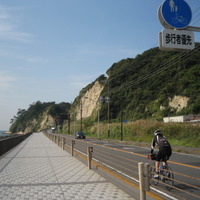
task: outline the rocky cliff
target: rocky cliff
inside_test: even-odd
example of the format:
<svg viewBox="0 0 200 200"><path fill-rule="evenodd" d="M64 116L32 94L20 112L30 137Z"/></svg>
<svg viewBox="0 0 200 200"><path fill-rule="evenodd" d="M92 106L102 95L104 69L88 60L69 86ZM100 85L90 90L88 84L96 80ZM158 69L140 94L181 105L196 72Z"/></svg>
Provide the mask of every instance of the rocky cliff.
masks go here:
<svg viewBox="0 0 200 200"><path fill-rule="evenodd" d="M198 43L195 50L190 52L165 52L161 51L157 48L150 49L139 55L134 58L127 58L113 64L107 71L108 78L102 82L102 81L97 80L82 89L79 96L75 100L71 107L76 107L76 115L77 119L80 119L82 109L82 118L90 117L97 111L98 103L98 98L101 96L109 96L110 100L109 114L112 121L120 118L123 110L123 118L132 121L139 119L150 119L161 120L166 116L196 114L200 113L200 78L200 62L199 58L200 54L200 46ZM104 103L100 103L100 118L105 120L108 112L108 106Z"/></svg>
<svg viewBox="0 0 200 200"><path fill-rule="evenodd" d="M12 124L10 128L10 131L16 133L25 133L43 130L45 129L49 129L52 127L58 126L58 125L62 126L63 122L63 121L60 116L65 115L66 116L69 112L71 104L67 103L62 103L56 104L55 102L51 102L43 103L39 101L38 102L31 104L29 108L27 110L23 109L19 109L16 117L15 115L13 120L12 118Z"/></svg>
<svg viewBox="0 0 200 200"><path fill-rule="evenodd" d="M84 93L80 100L80 105L77 105L76 108L76 113L77 113L76 117L78 121L81 117L81 108L82 110L82 118L86 118L91 116L94 112L97 112L98 108L98 101L102 91L104 87L104 85L100 84L99 81L96 81L91 88Z"/></svg>

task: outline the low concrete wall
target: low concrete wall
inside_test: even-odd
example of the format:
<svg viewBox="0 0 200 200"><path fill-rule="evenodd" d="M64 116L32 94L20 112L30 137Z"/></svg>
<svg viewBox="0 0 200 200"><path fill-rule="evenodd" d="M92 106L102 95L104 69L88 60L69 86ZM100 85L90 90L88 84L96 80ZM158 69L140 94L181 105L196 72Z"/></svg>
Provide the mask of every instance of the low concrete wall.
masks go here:
<svg viewBox="0 0 200 200"><path fill-rule="evenodd" d="M4 139L0 140L0 156L2 155L17 145L31 135L33 133L28 133L24 135L22 135L11 137Z"/></svg>

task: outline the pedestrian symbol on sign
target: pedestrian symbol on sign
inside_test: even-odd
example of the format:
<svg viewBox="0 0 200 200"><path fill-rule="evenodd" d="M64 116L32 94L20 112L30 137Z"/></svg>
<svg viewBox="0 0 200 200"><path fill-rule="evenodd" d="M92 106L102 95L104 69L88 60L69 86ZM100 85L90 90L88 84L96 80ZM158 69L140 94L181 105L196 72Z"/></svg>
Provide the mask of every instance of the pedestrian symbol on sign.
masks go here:
<svg viewBox="0 0 200 200"><path fill-rule="evenodd" d="M159 34L159 47L161 50L172 51L176 50L187 51L191 50L195 48L195 44L194 35L190 30L196 30L200 32L200 27L195 27L189 26L189 24L192 18L192 13L190 7L186 2L185 0L165 0L160 6L158 10L158 17L161 23L165 29L161 32Z"/></svg>
<svg viewBox="0 0 200 200"><path fill-rule="evenodd" d="M190 22L192 17L192 13L190 8L188 4L184 1L186 0L165 0L165 1L161 6L161 14L166 23L173 28L179 29L183 29L188 26Z"/></svg>
<svg viewBox="0 0 200 200"><path fill-rule="evenodd" d="M174 12L178 10L177 6L175 6L175 4L173 0L170 0L169 5L172 13L173 12Z"/></svg>

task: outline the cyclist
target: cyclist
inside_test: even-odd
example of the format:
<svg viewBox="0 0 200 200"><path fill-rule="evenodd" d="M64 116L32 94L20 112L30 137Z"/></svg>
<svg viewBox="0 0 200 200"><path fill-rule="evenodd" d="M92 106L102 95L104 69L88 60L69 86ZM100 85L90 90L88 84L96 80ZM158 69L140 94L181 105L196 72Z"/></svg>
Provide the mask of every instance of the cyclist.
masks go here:
<svg viewBox="0 0 200 200"><path fill-rule="evenodd" d="M154 175L154 178L158 178L159 170L160 161L167 161L171 155L172 153L171 145L170 144L166 138L167 137L163 136L162 132L160 130L156 130L154 133L154 137L151 144L151 149L150 154L152 155L154 151L154 147L157 146L158 146L159 150L157 154L155 165L156 173L158 174Z"/></svg>

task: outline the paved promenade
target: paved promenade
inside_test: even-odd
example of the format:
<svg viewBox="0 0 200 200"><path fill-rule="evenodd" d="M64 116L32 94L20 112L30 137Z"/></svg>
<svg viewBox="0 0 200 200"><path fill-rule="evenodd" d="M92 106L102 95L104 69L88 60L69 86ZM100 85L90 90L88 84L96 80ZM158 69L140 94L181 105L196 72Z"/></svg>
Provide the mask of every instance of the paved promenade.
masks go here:
<svg viewBox="0 0 200 200"><path fill-rule="evenodd" d="M67 152L63 150L41 133L34 133L28 138L8 153L0 157L0 200L68 200L94 200L98 199L105 200L127 200L129 199L134 200L130 196L98 174L93 170L89 170L86 165L85 165L72 156Z"/></svg>

